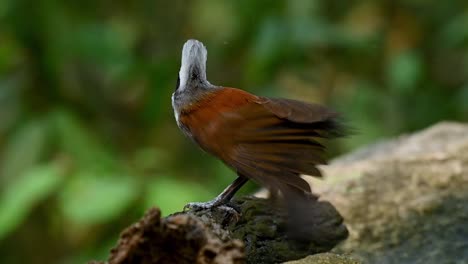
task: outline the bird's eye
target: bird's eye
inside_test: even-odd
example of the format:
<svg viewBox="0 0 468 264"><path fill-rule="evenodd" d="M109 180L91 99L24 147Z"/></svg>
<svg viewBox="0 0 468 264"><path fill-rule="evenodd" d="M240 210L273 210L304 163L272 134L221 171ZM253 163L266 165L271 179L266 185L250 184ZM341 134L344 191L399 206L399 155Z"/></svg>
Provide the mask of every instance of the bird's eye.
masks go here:
<svg viewBox="0 0 468 264"><path fill-rule="evenodd" d="M178 77L175 89L176 90L179 88L180 84L180 77Z"/></svg>

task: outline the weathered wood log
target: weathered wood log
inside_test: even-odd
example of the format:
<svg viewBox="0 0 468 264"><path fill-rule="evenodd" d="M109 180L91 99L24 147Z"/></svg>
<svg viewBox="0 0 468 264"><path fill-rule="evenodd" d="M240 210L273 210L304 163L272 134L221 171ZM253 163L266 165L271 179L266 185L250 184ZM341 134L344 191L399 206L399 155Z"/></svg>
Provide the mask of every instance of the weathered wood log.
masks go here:
<svg viewBox="0 0 468 264"><path fill-rule="evenodd" d="M233 207L239 210L239 214L219 209L182 212L161 219L160 210L152 207L141 220L124 230L121 235L118 244L111 252L108 263L112 264L135 263L275 263L297 259L316 253L329 251L338 243L349 235L341 216L331 204L325 201L315 201L314 206L316 221L306 229L317 235L311 236L309 241L296 241L288 238L286 227L286 215L279 205L268 199L249 197L244 197L231 202Z"/></svg>

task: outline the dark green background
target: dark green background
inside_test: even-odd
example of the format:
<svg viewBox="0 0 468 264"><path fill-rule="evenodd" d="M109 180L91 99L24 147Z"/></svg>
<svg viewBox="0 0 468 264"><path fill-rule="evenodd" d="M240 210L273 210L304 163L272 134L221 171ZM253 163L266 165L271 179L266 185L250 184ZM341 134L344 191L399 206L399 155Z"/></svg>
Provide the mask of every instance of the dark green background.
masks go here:
<svg viewBox="0 0 468 264"><path fill-rule="evenodd" d="M116 240L119 230L137 219L150 205L157 205L167 214L181 209L186 202L211 199L232 180L234 175L220 163L199 150L179 132L174 120L170 100L177 79L181 47L188 38L198 38L208 47L208 78L214 84L236 87L265 96L279 96L326 104L340 110L358 131L356 135L333 145L331 154L336 155L380 139L424 128L441 120L468 121L468 2L464 0L441 1L429 0L358 0L222 1L214 0L192 1L108 1L0 0L0 263L81 263L91 259L103 259ZM256 188L251 184L244 192Z"/></svg>

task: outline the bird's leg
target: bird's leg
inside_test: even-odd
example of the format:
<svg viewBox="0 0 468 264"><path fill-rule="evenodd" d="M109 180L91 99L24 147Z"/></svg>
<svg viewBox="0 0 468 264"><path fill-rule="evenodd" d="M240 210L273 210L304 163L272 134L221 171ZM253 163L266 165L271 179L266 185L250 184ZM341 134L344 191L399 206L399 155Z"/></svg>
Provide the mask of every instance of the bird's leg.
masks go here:
<svg viewBox="0 0 468 264"><path fill-rule="evenodd" d="M245 177L240 175L214 199L210 201L206 202L195 202L189 203L184 206L184 211L191 209L197 210L206 209L210 209L216 207L230 211L235 211L233 208L226 205L232 198L235 194L249 179Z"/></svg>

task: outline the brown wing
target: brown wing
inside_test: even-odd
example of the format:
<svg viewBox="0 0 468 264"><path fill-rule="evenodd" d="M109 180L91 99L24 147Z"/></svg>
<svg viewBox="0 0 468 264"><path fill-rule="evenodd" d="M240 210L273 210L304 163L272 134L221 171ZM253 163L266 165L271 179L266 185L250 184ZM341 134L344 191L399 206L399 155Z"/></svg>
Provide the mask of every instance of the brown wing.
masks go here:
<svg viewBox="0 0 468 264"><path fill-rule="evenodd" d="M292 122L303 123L314 123L326 120L336 115L337 114L325 107L317 104L312 104L300 101L288 99L278 98L277 99L265 98L264 97L259 99L259 104L263 105L264 107L279 118L286 119Z"/></svg>
<svg viewBox="0 0 468 264"><path fill-rule="evenodd" d="M342 131L336 119L337 114L322 106L286 99L273 99L255 96L244 91L232 88L226 88L216 91L206 97L204 101L199 103L202 107L196 105L189 110L181 112L180 120L181 124L187 127L188 133L202 148L220 158L241 174L256 181L264 186L276 189L285 184L310 193L310 186L299 176L302 174L316 176L321 175L316 165L325 163L325 147L318 141L322 138L328 138L341 135Z"/></svg>
<svg viewBox="0 0 468 264"><path fill-rule="evenodd" d="M310 193L310 186L299 176L302 174L321 177L321 173L315 165L325 164L325 147L318 141L322 138L330 138L344 134L337 120L337 114L322 106L286 99L274 99L258 97L257 101L246 104L225 116L226 120L231 120L224 123L224 129L230 130L231 141L229 158L224 161L235 168L239 173L252 179L267 187L279 190L284 184Z"/></svg>

